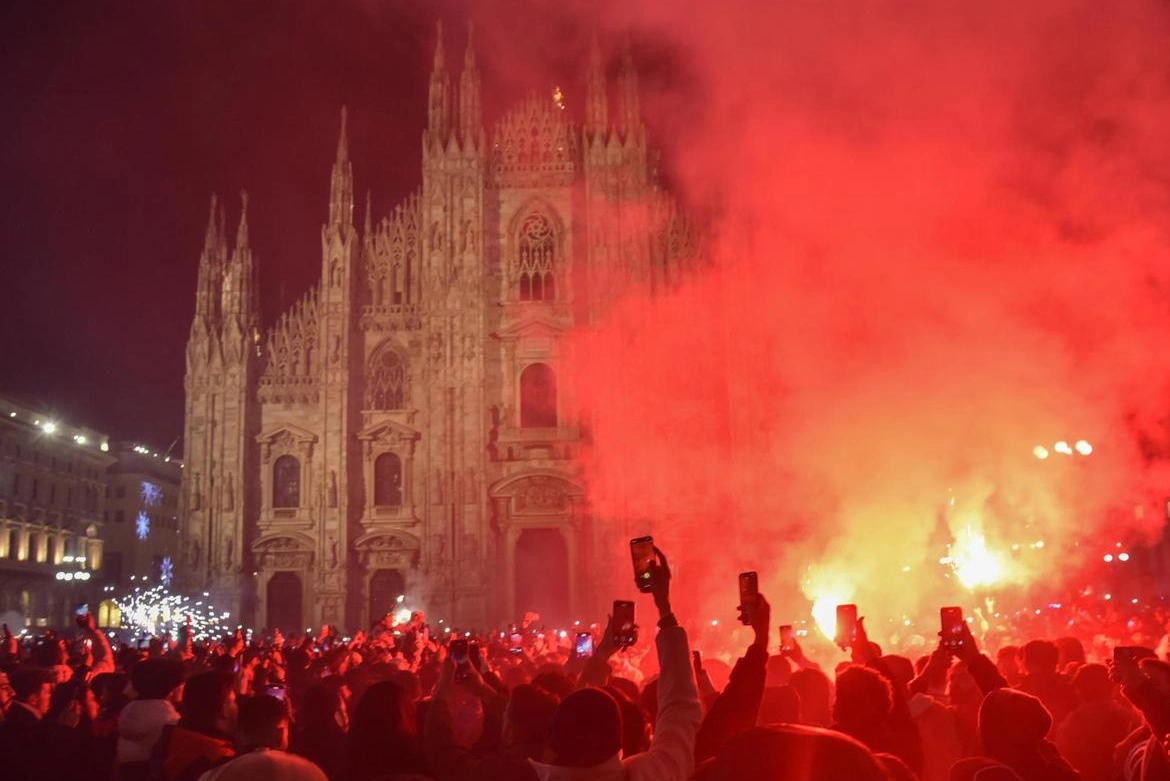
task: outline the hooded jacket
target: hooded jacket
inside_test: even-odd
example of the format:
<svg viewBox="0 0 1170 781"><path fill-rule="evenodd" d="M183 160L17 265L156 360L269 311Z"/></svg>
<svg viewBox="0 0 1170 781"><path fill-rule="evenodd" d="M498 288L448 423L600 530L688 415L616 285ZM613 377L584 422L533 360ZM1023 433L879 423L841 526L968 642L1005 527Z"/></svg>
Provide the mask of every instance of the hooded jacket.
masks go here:
<svg viewBox="0 0 1170 781"><path fill-rule="evenodd" d="M117 760L119 764L135 762L148 762L151 758L153 748L165 726L178 723L181 717L170 700L156 699L130 701L121 711L118 722Z"/></svg>

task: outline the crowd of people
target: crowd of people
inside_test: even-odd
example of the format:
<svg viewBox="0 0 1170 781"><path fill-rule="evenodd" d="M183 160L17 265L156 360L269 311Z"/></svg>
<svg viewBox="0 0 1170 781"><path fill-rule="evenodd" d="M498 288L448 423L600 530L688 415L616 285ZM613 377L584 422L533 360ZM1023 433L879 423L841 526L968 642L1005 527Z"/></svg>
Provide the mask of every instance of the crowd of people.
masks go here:
<svg viewBox="0 0 1170 781"><path fill-rule="evenodd" d="M92 781L220 781L278 779L314 781L594 781L729 781L743 779L798 781L1066 781L1170 781L1170 665L1151 647L1119 646L1106 661L1086 657L1083 643L1070 638L1032 639L983 654L967 622L919 658L884 652L867 637L863 618L841 649L843 661L828 670L809 659L798 640L774 641L768 600L761 593L742 614L751 638L726 676L694 652L671 603L671 571L657 548L647 586L658 618L636 638L631 626L611 620L590 653L527 626L476 638L461 632L431 634L421 612L400 626L390 619L349 639L326 626L316 636L249 638L242 632L203 642L182 631L174 641L114 649L89 616L80 617L78 639L48 635L23 644L5 627L0 656L0 759L5 778Z"/></svg>

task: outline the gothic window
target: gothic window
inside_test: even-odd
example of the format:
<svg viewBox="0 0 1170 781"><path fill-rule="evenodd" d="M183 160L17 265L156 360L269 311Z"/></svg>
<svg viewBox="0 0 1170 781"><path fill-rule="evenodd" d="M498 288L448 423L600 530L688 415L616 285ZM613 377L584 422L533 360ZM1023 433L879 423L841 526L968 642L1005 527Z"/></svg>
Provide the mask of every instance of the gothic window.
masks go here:
<svg viewBox="0 0 1170 781"><path fill-rule="evenodd" d="M384 507L389 506L400 506L402 502L402 464L400 459L395 453L384 453L375 460L374 471L374 483L375 505Z"/></svg>
<svg viewBox="0 0 1170 781"><path fill-rule="evenodd" d="M553 370L545 364L535 363L522 370L520 381L520 427L555 427L557 423L557 400L556 379Z"/></svg>
<svg viewBox="0 0 1170 781"><path fill-rule="evenodd" d="M556 288L555 279L555 236L550 220L545 215L534 213L525 218L520 227L518 239L518 275L519 297L521 301L551 301L555 299Z"/></svg>
<svg viewBox="0 0 1170 781"><path fill-rule="evenodd" d="M277 459L273 467L274 475L273 508L295 508L300 506L300 463L293 455L284 455Z"/></svg>
<svg viewBox="0 0 1170 781"><path fill-rule="evenodd" d="M400 355L394 349L384 348L373 356L367 374L367 387L365 405L368 410L396 410L405 408L406 384L406 375L404 363Z"/></svg>

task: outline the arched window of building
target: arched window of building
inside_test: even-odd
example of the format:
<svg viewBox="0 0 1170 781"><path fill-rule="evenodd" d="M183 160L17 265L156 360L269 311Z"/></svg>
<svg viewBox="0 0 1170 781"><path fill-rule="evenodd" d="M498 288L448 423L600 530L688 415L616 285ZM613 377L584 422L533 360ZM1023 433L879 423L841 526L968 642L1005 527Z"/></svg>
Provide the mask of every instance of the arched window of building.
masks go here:
<svg viewBox="0 0 1170 781"><path fill-rule="evenodd" d="M521 224L517 238L518 258L517 275L520 301L551 301L555 299L556 286L555 281L555 233L548 217L539 213L533 213L526 217Z"/></svg>
<svg viewBox="0 0 1170 781"><path fill-rule="evenodd" d="M402 465L400 457L393 453L384 453L375 460L374 471L374 482L375 506L400 506L402 502Z"/></svg>
<svg viewBox="0 0 1170 781"><path fill-rule="evenodd" d="M520 378L520 393L521 427L555 427L557 423L557 395L555 374L549 366L541 363L534 363L524 369Z"/></svg>
<svg viewBox="0 0 1170 781"><path fill-rule="evenodd" d="M274 477L273 502L273 508L295 508L300 506L300 465L298 459L291 455L284 455L277 459L273 468Z"/></svg>
<svg viewBox="0 0 1170 781"><path fill-rule="evenodd" d="M406 386L406 374L404 361L396 350L386 346L374 354L367 371L367 386L365 402L365 408L369 410L397 410L405 408Z"/></svg>

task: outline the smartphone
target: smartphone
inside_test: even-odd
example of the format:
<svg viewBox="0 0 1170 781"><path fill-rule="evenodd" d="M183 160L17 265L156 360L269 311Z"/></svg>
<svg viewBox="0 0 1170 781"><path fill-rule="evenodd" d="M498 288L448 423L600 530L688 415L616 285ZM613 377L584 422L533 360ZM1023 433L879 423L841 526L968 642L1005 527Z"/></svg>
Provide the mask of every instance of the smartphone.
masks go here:
<svg viewBox="0 0 1170 781"><path fill-rule="evenodd" d="M964 636L964 619L961 607L953 606L940 608L941 643L942 647L951 650L955 650L963 646Z"/></svg>
<svg viewBox="0 0 1170 781"><path fill-rule="evenodd" d="M514 630L510 635L509 639L510 643L509 648L510 653L515 654L521 654L523 651L523 634Z"/></svg>
<svg viewBox="0 0 1170 781"><path fill-rule="evenodd" d="M467 639L452 639L449 645L449 655L457 666L462 666L467 664L469 660L469 645Z"/></svg>
<svg viewBox="0 0 1170 781"><path fill-rule="evenodd" d="M636 586L640 592L648 592L652 591L651 576L651 565L655 560L654 542L651 535L630 539L630 547Z"/></svg>
<svg viewBox="0 0 1170 781"><path fill-rule="evenodd" d="M793 626L788 624L779 626L780 642L780 650L783 652L796 650L793 644L794 638Z"/></svg>
<svg viewBox="0 0 1170 781"><path fill-rule="evenodd" d="M88 604L82 604L77 606L74 611L75 617L83 617L89 615L89 608Z"/></svg>
<svg viewBox="0 0 1170 781"><path fill-rule="evenodd" d="M477 640L472 640L468 642L468 656L470 664L478 670L482 671L482 660L480 644Z"/></svg>
<svg viewBox="0 0 1170 781"><path fill-rule="evenodd" d="M751 625L754 613L758 601L759 592L757 571L740 573L738 580L739 588L740 621L745 625Z"/></svg>
<svg viewBox="0 0 1170 781"><path fill-rule="evenodd" d="M283 701L286 700L286 687L282 685L267 686L264 693L267 695Z"/></svg>
<svg viewBox="0 0 1170 781"><path fill-rule="evenodd" d="M853 604L843 604L836 607L836 619L835 642L840 648L846 648L856 641L857 635L857 606Z"/></svg>
<svg viewBox="0 0 1170 781"><path fill-rule="evenodd" d="M612 616L614 641L619 648L629 647L637 643L637 629L635 622L634 604L632 601L614 600Z"/></svg>
<svg viewBox="0 0 1170 781"><path fill-rule="evenodd" d="M588 632L577 632L575 640L575 656L578 658L589 658L593 655L594 649L594 641L592 633Z"/></svg>

